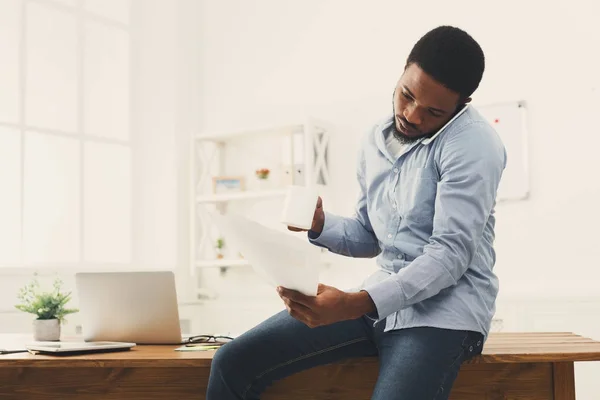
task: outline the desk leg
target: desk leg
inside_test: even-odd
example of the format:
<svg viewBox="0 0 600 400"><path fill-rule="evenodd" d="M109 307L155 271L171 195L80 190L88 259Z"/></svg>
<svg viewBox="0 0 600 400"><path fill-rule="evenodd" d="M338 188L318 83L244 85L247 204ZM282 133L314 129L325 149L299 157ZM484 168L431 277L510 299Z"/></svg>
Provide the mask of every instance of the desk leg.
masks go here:
<svg viewBox="0 0 600 400"><path fill-rule="evenodd" d="M554 396L554 400L575 400L576 398L575 393L574 362L555 362L553 365L553 378Z"/></svg>

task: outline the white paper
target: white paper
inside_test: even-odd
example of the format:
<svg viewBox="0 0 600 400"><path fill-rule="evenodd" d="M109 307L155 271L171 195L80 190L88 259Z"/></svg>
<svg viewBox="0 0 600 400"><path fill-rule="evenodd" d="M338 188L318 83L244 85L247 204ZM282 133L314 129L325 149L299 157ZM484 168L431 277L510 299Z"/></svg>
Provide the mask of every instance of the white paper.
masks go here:
<svg viewBox="0 0 600 400"><path fill-rule="evenodd" d="M228 244L237 249L259 274L267 280L272 286L279 286L298 291L306 295L316 296L319 278L318 264L320 256L320 249L309 242L269 228L245 217L233 214L224 215L212 214L212 218Z"/></svg>

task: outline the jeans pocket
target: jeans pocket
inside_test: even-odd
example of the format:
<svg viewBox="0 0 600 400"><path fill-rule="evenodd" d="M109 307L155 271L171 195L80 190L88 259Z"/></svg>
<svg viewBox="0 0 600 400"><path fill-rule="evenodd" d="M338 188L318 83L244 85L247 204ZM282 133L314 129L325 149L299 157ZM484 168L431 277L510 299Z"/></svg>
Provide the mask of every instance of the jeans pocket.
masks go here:
<svg viewBox="0 0 600 400"><path fill-rule="evenodd" d="M484 342L484 338L482 334L478 332L469 332L468 337L464 351L464 361L468 360L482 353Z"/></svg>

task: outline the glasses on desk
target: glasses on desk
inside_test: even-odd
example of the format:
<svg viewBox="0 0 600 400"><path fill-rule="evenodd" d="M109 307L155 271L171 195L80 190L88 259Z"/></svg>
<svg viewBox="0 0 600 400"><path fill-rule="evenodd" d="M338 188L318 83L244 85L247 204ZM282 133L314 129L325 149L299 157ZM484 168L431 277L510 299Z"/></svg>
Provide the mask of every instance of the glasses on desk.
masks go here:
<svg viewBox="0 0 600 400"><path fill-rule="evenodd" d="M186 343L189 344L207 343L220 344L224 344L229 342L233 340L233 338L228 336L201 335L197 335L189 338Z"/></svg>

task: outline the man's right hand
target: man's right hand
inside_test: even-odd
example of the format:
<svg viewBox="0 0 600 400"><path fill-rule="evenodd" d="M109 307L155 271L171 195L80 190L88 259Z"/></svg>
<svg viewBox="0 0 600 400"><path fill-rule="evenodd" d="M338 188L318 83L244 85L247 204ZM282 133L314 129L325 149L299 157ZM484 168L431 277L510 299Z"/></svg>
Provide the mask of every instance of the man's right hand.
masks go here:
<svg viewBox="0 0 600 400"><path fill-rule="evenodd" d="M321 197L319 196L316 206L311 227L311 230L319 234L323 231L325 217L324 213L322 201ZM305 232L308 230L299 228L288 226L288 230L296 232Z"/></svg>

